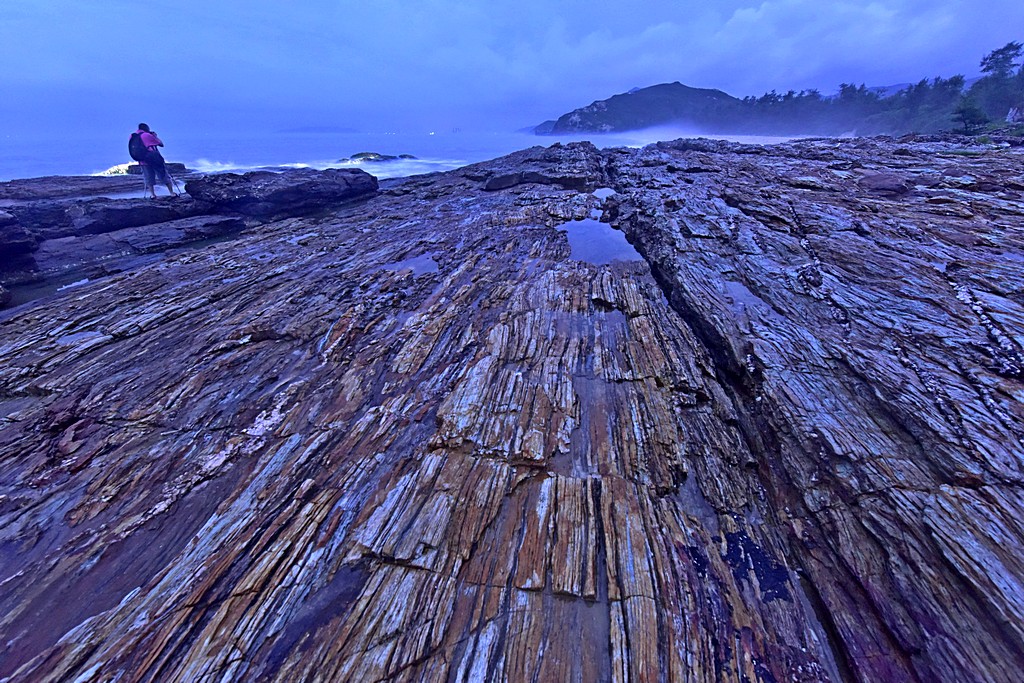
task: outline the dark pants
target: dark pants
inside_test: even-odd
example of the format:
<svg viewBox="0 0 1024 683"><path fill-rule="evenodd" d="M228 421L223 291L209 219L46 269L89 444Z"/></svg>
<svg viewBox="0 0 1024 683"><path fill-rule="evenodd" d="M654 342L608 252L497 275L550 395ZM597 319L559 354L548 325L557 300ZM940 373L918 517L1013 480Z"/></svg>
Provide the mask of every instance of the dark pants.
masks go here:
<svg viewBox="0 0 1024 683"><path fill-rule="evenodd" d="M168 182L168 178L163 158L156 161L148 161L140 163L144 182L144 186L147 190L153 188L157 180L165 184Z"/></svg>

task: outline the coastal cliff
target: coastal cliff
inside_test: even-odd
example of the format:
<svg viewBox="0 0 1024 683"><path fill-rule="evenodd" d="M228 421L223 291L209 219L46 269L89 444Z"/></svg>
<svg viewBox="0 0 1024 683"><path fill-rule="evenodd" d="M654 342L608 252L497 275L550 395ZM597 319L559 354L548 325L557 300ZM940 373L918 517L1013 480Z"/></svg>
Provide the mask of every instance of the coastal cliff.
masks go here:
<svg viewBox="0 0 1024 683"><path fill-rule="evenodd" d="M786 681L1014 681L1024 660L1024 149L960 138L807 140L766 147L694 139L602 151L586 143L531 149L450 172L382 182L331 203L295 208L299 195L239 202L223 179L189 187L199 215L243 222L227 239L180 250L0 313L0 637L0 679L15 681L379 680ZM619 229L637 252L591 249Z"/></svg>

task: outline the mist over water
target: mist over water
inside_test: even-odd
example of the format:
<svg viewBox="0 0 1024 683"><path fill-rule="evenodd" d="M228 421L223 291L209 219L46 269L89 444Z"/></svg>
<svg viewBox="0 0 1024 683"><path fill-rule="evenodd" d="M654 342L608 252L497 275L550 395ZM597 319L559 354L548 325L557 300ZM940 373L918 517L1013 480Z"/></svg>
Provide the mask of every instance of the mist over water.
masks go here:
<svg viewBox="0 0 1024 683"><path fill-rule="evenodd" d="M252 132L243 130L218 133L201 130L163 128L155 120L151 124L165 142L164 157L169 162L184 163L187 168L204 173L243 172L260 168L280 169L309 167L318 169L360 167L380 178L398 177L447 170L497 157L529 147L588 140L602 148L623 146L638 147L657 141L702 136L698 131L664 127L624 133L559 136L540 136L522 132L450 131L390 132L366 133L327 130L320 132ZM100 173L116 165L130 162L127 152L127 140L134 127L130 125L121 130L103 129L73 135L12 133L0 136L0 180L55 175L87 175ZM417 158L380 162L350 162L345 160L359 152L374 152L390 156L411 155ZM708 137L762 144L784 141L789 138L736 135L702 135Z"/></svg>

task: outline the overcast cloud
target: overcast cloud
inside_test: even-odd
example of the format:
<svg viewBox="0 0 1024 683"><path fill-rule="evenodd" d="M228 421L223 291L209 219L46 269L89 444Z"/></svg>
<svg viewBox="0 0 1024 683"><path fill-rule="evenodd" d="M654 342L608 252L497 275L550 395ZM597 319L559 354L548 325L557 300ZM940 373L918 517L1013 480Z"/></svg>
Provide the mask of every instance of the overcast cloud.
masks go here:
<svg viewBox="0 0 1024 683"><path fill-rule="evenodd" d="M935 76L976 75L982 55L1012 40L1024 39L1024 1L903 0L892 2L793 0L702 2L659 0L640 3L602 0L519 0L513 4L446 0L307 0L293 4L255 0L189 0L150 4L121 0L4 0L0 6L0 124L29 126L117 117L128 111L159 109L161 118L212 124L236 121L249 125L342 125L362 129L430 127L519 128L626 90L671 81L721 89L736 96L811 87L832 93L842 81L885 86Z"/></svg>

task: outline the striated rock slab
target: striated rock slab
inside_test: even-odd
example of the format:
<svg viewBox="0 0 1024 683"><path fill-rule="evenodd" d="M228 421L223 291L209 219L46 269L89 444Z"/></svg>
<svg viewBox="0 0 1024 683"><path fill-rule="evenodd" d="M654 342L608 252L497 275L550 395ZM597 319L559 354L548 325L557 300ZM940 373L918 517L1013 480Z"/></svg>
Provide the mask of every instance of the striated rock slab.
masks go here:
<svg viewBox="0 0 1024 683"><path fill-rule="evenodd" d="M943 140L821 140L765 148L688 140L604 153L586 144L523 152L449 173L386 182L369 202L267 223L235 240L183 253L0 315L0 635L6 645L0 675L14 681L63 680L1014 681L1024 662L1024 506L1021 495L1024 428L1021 149L995 148L980 155ZM622 229L646 260L597 265L575 259L562 224L596 215ZM533 171L574 184L527 182L486 190L488 179ZM907 190L891 193L864 177L897 176Z"/></svg>
<svg viewBox="0 0 1024 683"><path fill-rule="evenodd" d="M0 283L19 289L16 295L18 304L26 300L25 287L42 294L79 277L92 277L133 267L130 255L157 252L241 230L245 226L239 218L204 215L210 208L188 198L167 198L155 200L94 198L81 200L39 199L10 203L7 211L0 212Z"/></svg>
<svg viewBox="0 0 1024 683"><path fill-rule="evenodd" d="M102 234L129 228L189 218L209 213L209 207L186 197L177 198L163 197L156 200L146 199L132 199L112 200L100 199L74 203L66 209L65 213L70 223L71 234L80 236ZM68 235L50 233L49 238Z"/></svg>
<svg viewBox="0 0 1024 683"><path fill-rule="evenodd" d="M124 198L118 199L96 198L68 200L37 200L9 205L6 211L20 227L38 241L74 236L100 234L126 228L191 217L210 212L210 207L187 198L161 197L155 200L136 198Z"/></svg>
<svg viewBox="0 0 1024 683"><path fill-rule="evenodd" d="M0 201L54 200L52 199L118 194L137 191L141 193L142 185L140 179L123 176L49 176L40 178L20 179L0 182Z"/></svg>
<svg viewBox="0 0 1024 683"><path fill-rule="evenodd" d="M258 217L298 215L328 208L373 194L378 190L376 178L359 169L329 169L321 171L310 169L299 169L283 173L260 171L238 174L227 173L202 177L188 182L185 189L191 197L216 208Z"/></svg>
<svg viewBox="0 0 1024 683"><path fill-rule="evenodd" d="M0 184L0 278L0 283L15 289L13 300L5 287L0 306L38 298L81 277L93 278L137 267L139 254L157 253L193 242L234 233L248 225L294 213L310 213L376 192L376 179L361 171L325 172L290 171L283 173L260 173L243 176L229 175L191 181L193 192L212 201L197 200L191 197L129 198L122 196L94 196L120 187L109 178L34 179ZM70 187L76 192L89 194L68 197Z"/></svg>
<svg viewBox="0 0 1024 683"><path fill-rule="evenodd" d="M50 240L43 243L34 255L36 266L43 277L84 277L93 278L108 273L127 269L127 265L119 263L114 267L111 261L122 257L167 251L171 249L240 232L246 226L239 217L201 216L170 221L79 238L69 237Z"/></svg>

